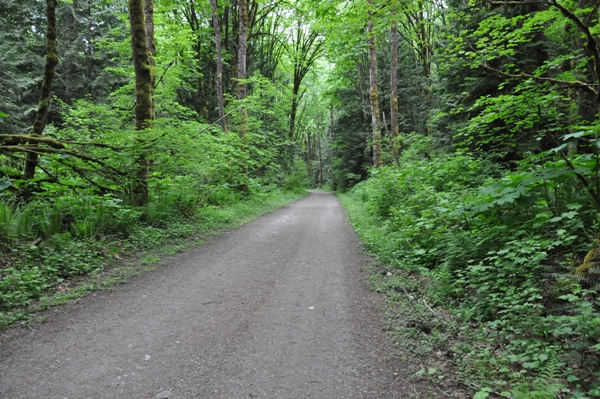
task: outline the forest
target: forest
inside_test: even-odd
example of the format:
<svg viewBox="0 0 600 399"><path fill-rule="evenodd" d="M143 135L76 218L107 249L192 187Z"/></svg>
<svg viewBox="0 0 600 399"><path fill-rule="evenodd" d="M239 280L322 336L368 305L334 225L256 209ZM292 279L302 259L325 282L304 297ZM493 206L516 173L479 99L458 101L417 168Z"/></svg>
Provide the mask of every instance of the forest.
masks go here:
<svg viewBox="0 0 600 399"><path fill-rule="evenodd" d="M27 307L63 291L75 277L97 272L131 252L151 248L169 239L191 237L267 203L284 203L315 187L338 192L361 239L379 261L370 282L398 310L406 296L422 298L427 317L415 311L412 322L391 321L399 339L436 353L476 398L600 398L600 0L109 0L0 0L0 327L25 319ZM434 380L445 378L434 366L422 372Z"/></svg>

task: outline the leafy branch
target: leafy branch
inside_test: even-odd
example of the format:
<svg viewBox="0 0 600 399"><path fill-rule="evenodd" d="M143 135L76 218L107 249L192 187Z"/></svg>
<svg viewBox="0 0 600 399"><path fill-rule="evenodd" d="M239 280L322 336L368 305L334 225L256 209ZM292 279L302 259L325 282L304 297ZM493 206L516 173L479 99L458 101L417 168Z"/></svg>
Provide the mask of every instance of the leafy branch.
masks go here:
<svg viewBox="0 0 600 399"><path fill-rule="evenodd" d="M510 73L502 71L496 68L492 67L488 65L485 62L481 64L483 68L504 77L520 79L531 79L535 80L539 82L548 82L573 88L579 88L584 90L593 95L598 96L598 90L593 88L598 85L586 83L578 80L569 81L565 80L546 77L538 76L522 72L520 73Z"/></svg>

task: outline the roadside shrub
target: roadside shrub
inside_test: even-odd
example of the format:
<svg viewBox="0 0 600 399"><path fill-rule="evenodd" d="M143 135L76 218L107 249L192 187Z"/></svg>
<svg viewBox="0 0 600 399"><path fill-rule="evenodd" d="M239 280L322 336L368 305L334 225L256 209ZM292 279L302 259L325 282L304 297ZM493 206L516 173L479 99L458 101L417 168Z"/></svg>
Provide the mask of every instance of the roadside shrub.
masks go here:
<svg viewBox="0 0 600 399"><path fill-rule="evenodd" d="M429 300L450 310L464 321L478 327L470 332L473 341L456 352L462 354L459 363L461 372L482 388L477 397L486 397L491 392L504 392L514 398L555 397L559 394L582 398L599 397L600 391L598 386L600 305L597 291L584 291L579 282L588 281L583 277L571 279L568 285L558 282L554 276L569 276L583 260L583 256L594 243L599 222L596 204L581 182L594 180L594 159L584 156L572 158L570 165L552 151L533 155L521 162L515 170L502 171L485 162L462 155L444 155L431 159L422 159L415 155L424 152L420 149L407 151L399 167L387 167L374 171L369 179L356 185L348 194L349 212L369 222L357 224L357 230L368 246L377 253L386 265L412 272L417 270L436 281L436 289L429 293Z"/></svg>

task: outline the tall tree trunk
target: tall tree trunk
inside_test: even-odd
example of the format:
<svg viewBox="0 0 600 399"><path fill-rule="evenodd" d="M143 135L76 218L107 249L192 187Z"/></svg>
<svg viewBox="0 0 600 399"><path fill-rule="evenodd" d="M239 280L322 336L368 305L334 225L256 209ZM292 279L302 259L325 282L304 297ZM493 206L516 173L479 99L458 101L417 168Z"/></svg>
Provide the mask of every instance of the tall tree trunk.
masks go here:
<svg viewBox="0 0 600 399"><path fill-rule="evenodd" d="M46 59L40 97L39 99L38 108L32 129L31 134L41 136L45 128L51 97L52 83L55 73L56 67L59 62L56 40L57 36L56 23L56 14L57 0L46 0L47 31L46 34ZM38 155L35 151L36 144L29 144L33 152L28 152L24 172L24 179L29 180L34 178L36 168L38 161Z"/></svg>
<svg viewBox="0 0 600 399"><path fill-rule="evenodd" d="M132 53L135 73L136 91L136 101L135 110L136 130L141 133L144 129L150 127L154 118L152 92L153 94L153 76L148 46L146 29L144 0L129 0L129 12ZM142 147L137 160L138 165L137 180L133 193L133 203L137 205L142 205L147 204L149 200L147 183L149 168L147 155ZM138 144L143 147L144 139L138 135Z"/></svg>
<svg viewBox="0 0 600 399"><path fill-rule="evenodd" d="M294 53L293 55L294 69L292 93L292 100L290 116L290 121L289 140L293 141L296 127L297 109L298 111L300 85L302 80L301 73L302 64L305 60L304 54L301 54L303 32L300 19L297 21L296 38L294 45Z"/></svg>
<svg viewBox="0 0 600 399"><path fill-rule="evenodd" d="M145 0L145 6L144 11L145 19L146 41L148 52L148 63L153 70L155 69L156 64L155 60L156 54L156 49L154 31L154 0ZM154 71L153 71L151 75L152 88L155 89L156 83L156 75ZM154 102L153 104L153 113L154 111Z"/></svg>
<svg viewBox="0 0 600 399"><path fill-rule="evenodd" d="M219 116L221 128L223 132L227 131L225 116L223 92L223 66L220 25L217 0L211 0L212 14L215 38L215 43L217 60L216 83L217 97Z"/></svg>
<svg viewBox="0 0 600 399"><path fill-rule="evenodd" d="M244 100L247 95L246 76L247 65L246 61L247 51L247 37L248 15L248 9L247 0L238 0L238 6L239 10L238 51L238 100ZM247 156L248 150L247 134L248 130L248 114L246 106L244 104L240 110L241 114L240 135L242 143L242 150L245 156ZM247 192L249 191L248 181L249 175L247 159L243 159L243 178L241 186L242 191Z"/></svg>
<svg viewBox="0 0 600 399"><path fill-rule="evenodd" d="M292 100L290 116L289 141L293 141L296 128L296 122L298 106L299 101L298 100L298 95L296 92L295 83L292 95Z"/></svg>
<svg viewBox="0 0 600 399"><path fill-rule="evenodd" d="M399 152L397 139L399 134L398 118L399 120L398 101L398 33L397 10L396 4L393 4L392 8L391 45L391 57L390 80L390 86L391 90L390 97L390 123L391 147L394 159L398 164Z"/></svg>
<svg viewBox="0 0 600 399"><path fill-rule="evenodd" d="M311 136L310 134L306 134L306 158L305 156L307 168L307 173L310 179L312 179L312 170L311 163L312 159L311 154L311 146L312 148Z"/></svg>
<svg viewBox="0 0 600 399"><path fill-rule="evenodd" d="M366 110L371 106L367 104L364 93L365 92L364 87L365 74L363 70L363 62L358 62L356 63L359 79L358 84L359 82L358 90L360 98L361 105L361 109L364 119L367 120L369 116L369 112Z"/></svg>
<svg viewBox="0 0 600 399"><path fill-rule="evenodd" d="M367 0L369 7L368 16L369 14L369 20L367 30L369 49L370 81L370 94L372 134L373 141L372 145L373 151L373 164L374 168L378 168L382 166L381 151L381 135L379 114L377 65L376 44L375 36L373 32L374 23L373 20L373 4L372 0Z"/></svg>
<svg viewBox="0 0 600 399"><path fill-rule="evenodd" d="M334 129L335 125L334 114L334 109L333 105L330 105L329 120L329 132L331 144L335 142L335 133Z"/></svg>
<svg viewBox="0 0 600 399"><path fill-rule="evenodd" d="M247 29L248 17L247 0L238 0L239 16L238 45L238 75L237 73L238 81L238 99L242 99L246 98L247 92L245 80L247 76L246 75L247 66L246 62L247 48Z"/></svg>
<svg viewBox="0 0 600 399"><path fill-rule="evenodd" d="M79 81L78 70L75 60L72 62L63 63L64 73L65 94L63 100L67 105L71 106L78 93L78 85ZM66 32L71 32L77 36L76 32L80 32L79 25L80 23L77 17L77 10L79 12L78 1L74 0L71 6L73 8L62 18L64 18L62 23ZM88 57L87 67L87 71L89 71L90 57ZM66 40L72 40L73 36L67 35ZM82 15L85 10L81 10ZM88 29L90 23L88 21ZM86 72L86 79L88 76Z"/></svg>
<svg viewBox="0 0 600 399"><path fill-rule="evenodd" d="M155 60L156 54L154 18L154 0L145 0L145 6L144 10L146 38L146 42L148 50L148 64L151 69L151 81L152 93L156 88L157 83L156 80L156 62ZM155 114L155 102L153 97L151 102L153 119Z"/></svg>
<svg viewBox="0 0 600 399"><path fill-rule="evenodd" d="M322 152L321 135L320 126L321 125L317 124L317 130L318 134L317 139L318 163L318 169L319 167L318 176L318 183L319 187L322 187L324 182L323 175L323 165Z"/></svg>
<svg viewBox="0 0 600 399"><path fill-rule="evenodd" d="M579 114L586 123L590 123L594 121L599 110L598 107L598 95L594 95L587 91L583 90L579 91L578 106ZM600 66L594 64L594 53L592 47L587 43L585 37L579 37L576 44L577 48L585 49L584 53L588 60L587 62L588 66L587 68L588 72L586 78L597 85L600 82L596 81L597 75L596 68ZM589 0L577 0L579 10L595 10L585 13L585 15L579 18L587 20L588 26L595 26L597 22L597 9L593 9L593 2Z"/></svg>

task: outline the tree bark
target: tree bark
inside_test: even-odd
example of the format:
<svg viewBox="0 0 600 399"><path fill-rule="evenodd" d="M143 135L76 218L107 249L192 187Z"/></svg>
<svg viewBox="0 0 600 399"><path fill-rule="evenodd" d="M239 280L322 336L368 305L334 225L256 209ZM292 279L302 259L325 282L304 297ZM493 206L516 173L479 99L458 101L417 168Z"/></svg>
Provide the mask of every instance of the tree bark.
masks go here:
<svg viewBox="0 0 600 399"><path fill-rule="evenodd" d="M369 5L369 12L368 10L369 20L367 30L369 49L370 83L370 95L372 134L373 141L372 145L373 151L373 167L378 168L382 166L381 151L381 135L379 114L378 91L378 86L376 44L375 36L373 32L374 25L373 18L373 4L372 0L367 0Z"/></svg>
<svg viewBox="0 0 600 399"><path fill-rule="evenodd" d="M391 57L390 80L390 86L391 90L390 97L390 124L391 146L394 159L398 165L399 162L399 152L397 139L399 134L398 117L399 119L398 100L398 32L397 11L397 7L393 3L391 19L392 17L391 34Z"/></svg>
<svg viewBox="0 0 600 399"><path fill-rule="evenodd" d="M156 64L155 60L156 54L156 49L154 31L154 0L145 0L144 16L145 17L146 42L148 50L148 63L154 71ZM156 85L156 74L152 70L151 78L152 84L152 88L155 89ZM154 103L153 105L153 113L154 111Z"/></svg>
<svg viewBox="0 0 600 399"><path fill-rule="evenodd" d="M129 0L129 14L130 24L132 53L135 73L136 99L135 111L136 129L140 133L151 126L154 115L152 94L153 92L153 75L149 52L145 18L145 5L144 0ZM147 182L149 170L148 159L144 149L142 148L137 160L138 167L137 176L137 181L133 191L133 196L132 200L135 205L145 205L149 202L148 186ZM138 136L138 141L140 145L144 143L143 137Z"/></svg>
<svg viewBox="0 0 600 399"><path fill-rule="evenodd" d="M46 59L40 97L39 99L38 108L32 129L31 134L41 136L45 128L47 121L47 117L51 98L52 84L56 68L59 62L56 40L57 36L56 23L56 14L57 0L46 0L47 31L46 34ZM27 157L24 172L24 179L29 180L34 179L36 168L38 161L38 155L34 150L27 153ZM31 143L31 148L37 147L38 143Z"/></svg>
<svg viewBox="0 0 600 399"><path fill-rule="evenodd" d="M357 69L359 78L358 83L358 90L360 98L362 115L365 120L368 120L369 114L367 110L370 106L370 102L368 106L365 97L364 92L365 92L364 88L365 74L363 70L363 62L356 62Z"/></svg>
<svg viewBox="0 0 600 399"><path fill-rule="evenodd" d="M217 58L216 63L217 63L216 72L216 84L218 108L220 123L222 131L227 133L224 104L223 89L223 64L220 25L217 0L211 0L212 14L213 23L215 39L216 54Z"/></svg>

